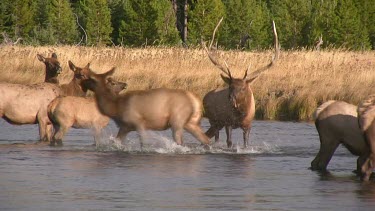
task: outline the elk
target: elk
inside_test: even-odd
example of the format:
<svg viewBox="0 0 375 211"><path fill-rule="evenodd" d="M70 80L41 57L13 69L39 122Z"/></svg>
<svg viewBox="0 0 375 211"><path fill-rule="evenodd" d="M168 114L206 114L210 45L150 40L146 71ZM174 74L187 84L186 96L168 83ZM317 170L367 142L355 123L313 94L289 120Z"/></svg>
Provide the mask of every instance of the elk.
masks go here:
<svg viewBox="0 0 375 211"><path fill-rule="evenodd" d="M273 24L274 40L275 54L268 65L253 72L248 77L249 66L246 70L243 78L234 78L232 75L226 62L224 60L225 67L220 64L215 57L214 53L211 50L216 31L223 19L221 19L214 30L212 39L208 49L204 42L202 42L204 48L211 62L222 71L221 77L228 87L216 89L208 92L203 98L204 116L207 117L210 123L210 127L205 134L210 138L215 137L215 142L219 141L219 131L224 127L225 127L227 138L227 144L228 148L232 148L231 134L233 129L241 127L243 131L243 139L245 149L248 145L248 143L251 126L255 113L255 104L253 92L250 85L255 81L262 72L274 66L279 56L280 47L278 41L277 33L274 21Z"/></svg>
<svg viewBox="0 0 375 211"><path fill-rule="evenodd" d="M330 100L319 106L315 111L313 115L315 121L315 125L319 135L320 143L320 148L315 158L311 163L311 169L314 170L325 171L335 151L340 144L344 145L352 154L359 156L357 160L357 168L356 173L361 175L361 167L368 156L370 151L361 131L358 123L357 112L357 106L341 101L336 101Z"/></svg>
<svg viewBox="0 0 375 211"><path fill-rule="evenodd" d="M371 175L373 170L375 167L375 125L374 121L375 117L375 95L370 95L370 96L359 104L357 109L359 121L360 128L364 137L364 138L367 142L369 149L369 154L367 158L362 166L361 170L363 174L363 178L361 178L365 181L368 181Z"/></svg>
<svg viewBox="0 0 375 211"><path fill-rule="evenodd" d="M51 141L50 145L56 145L54 144L62 145L62 139L66 133L71 127L76 128L94 128L94 140L97 146L101 131L104 127L108 125L109 121L109 117L105 116L99 112L94 98L90 97L64 96L61 96L54 99L48 106L47 110L49 118L53 124L55 131ZM106 85L110 89L111 93L117 95L123 90L127 88L127 84L122 82L116 81L111 78L107 78Z"/></svg>
<svg viewBox="0 0 375 211"><path fill-rule="evenodd" d="M86 96L87 91L88 91L84 83L85 79L87 79L88 70L90 69L90 63L88 63L85 67L81 68L76 66L70 60L68 61L69 67L72 71L73 71L74 75L71 81L67 84L63 84L60 86L62 91L62 95L69 96L82 96L80 97Z"/></svg>
<svg viewBox="0 0 375 211"><path fill-rule="evenodd" d="M57 84L52 84L57 82L57 76L61 70L60 64L55 53L53 53L51 58L45 58L39 54L37 55L38 59L44 63L46 67L46 73L45 82L31 85L4 83L0 83L0 117L4 119L9 123L18 125L27 124L38 124L39 128L40 141L46 141L50 139L50 129L48 125L49 121L47 114L47 105L55 98L60 95L61 91Z"/></svg>
<svg viewBox="0 0 375 211"><path fill-rule="evenodd" d="M46 58L39 54L37 54L37 56L38 60L44 63L46 67L45 78L44 82L52 83L57 84L59 83L57 76L61 73L62 69L60 65L60 63L57 59L57 55L56 53L52 53L52 55L50 58Z"/></svg>
<svg viewBox="0 0 375 211"><path fill-rule="evenodd" d="M209 139L202 131L200 127L200 122L202 109L200 99L190 92L183 90L176 89L160 88L148 90L139 90L129 91L122 95L114 95L106 84L106 78L114 74L115 68L112 69L102 74L96 74L90 71L89 74L90 84L89 89L95 92L95 98L100 112L114 120L120 129L116 137L123 141L129 132L136 131L140 134L140 142L141 150L143 147L143 141L146 130L165 130L171 127L175 143L180 145L183 143L182 136L184 128L202 143L207 146L209 143Z"/></svg>

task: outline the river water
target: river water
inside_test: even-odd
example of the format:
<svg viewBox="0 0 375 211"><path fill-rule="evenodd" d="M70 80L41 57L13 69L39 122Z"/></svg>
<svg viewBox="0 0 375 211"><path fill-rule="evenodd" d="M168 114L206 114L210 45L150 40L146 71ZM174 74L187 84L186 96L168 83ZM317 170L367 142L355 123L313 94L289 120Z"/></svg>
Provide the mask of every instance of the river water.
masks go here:
<svg viewBox="0 0 375 211"><path fill-rule="evenodd" d="M337 150L328 167L330 171L324 174L312 171L308 168L319 148L319 139L313 123L278 122L272 121L254 121L251 133L249 149L242 149L242 133L240 129L233 130L233 139L236 146L230 150L226 150L225 135L221 130L221 141L208 150L203 149L193 137L184 133L185 146L178 146L173 143L170 131L148 133L143 151L140 151L137 133L132 132L128 137L128 141L122 144L116 142L113 137L117 132L116 126L112 123L104 130L100 146L95 148L91 130L73 129L65 136L63 147L52 147L42 144L34 144L38 138L37 125L13 126L0 119L0 210L375 210L375 181L364 183L352 172L356 167L356 157L352 156L345 148L341 147ZM205 131L208 127L208 123L205 119L201 123Z"/></svg>

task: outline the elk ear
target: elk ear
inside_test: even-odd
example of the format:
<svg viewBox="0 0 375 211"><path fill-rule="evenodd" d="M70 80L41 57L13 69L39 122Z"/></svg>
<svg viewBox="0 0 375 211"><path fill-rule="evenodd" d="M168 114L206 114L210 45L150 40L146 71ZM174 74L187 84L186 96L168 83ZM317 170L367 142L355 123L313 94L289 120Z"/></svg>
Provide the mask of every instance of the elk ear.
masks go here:
<svg viewBox="0 0 375 211"><path fill-rule="evenodd" d="M52 53L52 58L58 59L57 58L57 54L56 53Z"/></svg>
<svg viewBox="0 0 375 211"><path fill-rule="evenodd" d="M90 68L90 63L89 63L84 67L88 69Z"/></svg>
<svg viewBox="0 0 375 211"><path fill-rule="evenodd" d="M103 76L106 78L114 74L116 67L112 67L111 70L110 70L105 73L103 73Z"/></svg>
<svg viewBox="0 0 375 211"><path fill-rule="evenodd" d="M230 83L231 85L231 80L232 82L231 78L227 77L222 74L220 74L221 78L223 79L225 83L229 85Z"/></svg>
<svg viewBox="0 0 375 211"><path fill-rule="evenodd" d="M41 62L45 62L45 59L42 55L38 54L37 53L37 57Z"/></svg>
<svg viewBox="0 0 375 211"><path fill-rule="evenodd" d="M249 84L253 83L258 77L259 76L254 76L256 77L251 77L251 78L246 80L246 83Z"/></svg>
<svg viewBox="0 0 375 211"><path fill-rule="evenodd" d="M73 72L75 72L77 68L76 67L70 60L68 61L69 67Z"/></svg>

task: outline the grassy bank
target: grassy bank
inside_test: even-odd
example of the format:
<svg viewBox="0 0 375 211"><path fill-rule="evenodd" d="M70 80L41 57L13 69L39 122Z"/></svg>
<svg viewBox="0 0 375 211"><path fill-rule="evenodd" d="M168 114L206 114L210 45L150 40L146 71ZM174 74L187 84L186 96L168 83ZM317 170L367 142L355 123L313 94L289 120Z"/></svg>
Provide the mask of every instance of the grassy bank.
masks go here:
<svg viewBox="0 0 375 211"><path fill-rule="evenodd" d="M33 83L42 82L44 78L44 66L36 57L37 53L50 57L52 52L56 52L63 68L63 72L59 77L61 83L67 83L73 75L68 66L68 59L78 66L83 66L90 62L93 70L97 72L108 71L113 65L117 67L115 78L128 82L130 89L146 89L160 87L179 88L192 91L201 97L208 91L225 85L219 76L220 71L214 67L203 50L197 49L165 48L155 48L135 49L82 47L65 46L61 47L0 47L0 81L23 83ZM254 82L252 86L256 100L257 119L305 120L309 120L315 108L323 102L330 99L343 100L355 104L368 95L375 92L375 52L362 52L340 51L335 50L318 52L304 51L282 51L278 65L263 74ZM235 77L242 77L245 70L250 63L252 64L252 71L265 65L270 61L273 51L254 52L224 51L219 53L221 57L227 61Z"/></svg>

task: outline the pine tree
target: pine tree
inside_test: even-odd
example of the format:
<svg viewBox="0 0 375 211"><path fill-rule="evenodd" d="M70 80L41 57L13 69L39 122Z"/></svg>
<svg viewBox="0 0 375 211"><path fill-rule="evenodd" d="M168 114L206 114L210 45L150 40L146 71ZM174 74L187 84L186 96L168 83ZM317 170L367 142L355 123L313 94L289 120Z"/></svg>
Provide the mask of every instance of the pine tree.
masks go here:
<svg viewBox="0 0 375 211"><path fill-rule="evenodd" d="M280 33L279 39L282 46L286 48L296 48L300 46L305 46L308 42L307 37L305 37L305 32L307 28L309 21L311 9L310 1L302 0L270 0L271 10L271 14L276 23L278 29Z"/></svg>
<svg viewBox="0 0 375 211"><path fill-rule="evenodd" d="M226 14L225 19L223 25L223 30L221 38L222 44L227 48L244 48L248 47L255 48L262 48L267 47L270 41L270 22L269 13L267 7L265 3L261 1L251 0L226 0L222 2L226 5ZM246 44L250 41L250 46Z"/></svg>
<svg viewBox="0 0 375 211"><path fill-rule="evenodd" d="M110 34L112 33L111 18L110 10L108 4L107 0L80 0L76 8L78 11L82 24L85 29L87 33L88 39L88 45L105 45L111 43L111 39Z"/></svg>
<svg viewBox="0 0 375 211"><path fill-rule="evenodd" d="M124 18L121 22L119 33L119 41L126 45L137 46L159 44L175 44L179 41L178 32L176 28L176 17L174 14L171 2L168 0L130 0L123 3Z"/></svg>
<svg viewBox="0 0 375 211"><path fill-rule="evenodd" d="M12 13L11 24L12 31L11 35L16 38L17 36L17 38L21 37L24 41L29 39L32 31L35 27L36 1L32 0L15 0L12 5L11 8Z"/></svg>
<svg viewBox="0 0 375 211"><path fill-rule="evenodd" d="M359 49L368 49L370 45L369 42L367 30L361 25L360 18L358 11L353 1L354 0L337 0L337 5L335 9L335 15L333 21L333 26L332 26L335 30L329 35L332 35L328 37L333 44L334 42L337 47L342 47L354 49L358 50Z"/></svg>
<svg viewBox="0 0 375 211"><path fill-rule="evenodd" d="M1 1L0 2L0 32L4 32L8 34L10 33L11 29L11 19L12 15L11 6L11 0L3 0ZM0 43L2 42L3 38L4 37L0 36Z"/></svg>
<svg viewBox="0 0 375 211"><path fill-rule="evenodd" d="M225 7L221 0L194 0L190 6L188 28L188 40L191 44L195 44L195 45L200 43L202 39L206 41L210 40L212 36L212 33L215 27L218 22L225 14ZM218 32L218 38L221 32Z"/></svg>
<svg viewBox="0 0 375 211"><path fill-rule="evenodd" d="M375 5L373 0L356 0L355 2L358 9L361 21L362 26L366 28L372 49L375 50Z"/></svg>
<svg viewBox="0 0 375 211"><path fill-rule="evenodd" d="M157 17L156 11L149 4L150 1L144 0L140 1L134 0L129 0L124 3L123 6L125 16L121 23L119 33L121 41L126 45L137 46L146 45L154 42L157 38L157 31L154 25L152 20L155 20Z"/></svg>
<svg viewBox="0 0 375 211"><path fill-rule="evenodd" d="M157 30L158 43L163 44L172 45L177 44L180 40L178 33L178 31L176 25L176 18L171 2L168 0L152 0L151 2L151 6L153 7L156 12L156 20L154 20L154 23Z"/></svg>

